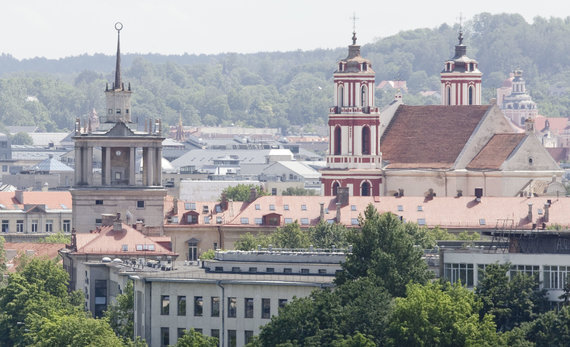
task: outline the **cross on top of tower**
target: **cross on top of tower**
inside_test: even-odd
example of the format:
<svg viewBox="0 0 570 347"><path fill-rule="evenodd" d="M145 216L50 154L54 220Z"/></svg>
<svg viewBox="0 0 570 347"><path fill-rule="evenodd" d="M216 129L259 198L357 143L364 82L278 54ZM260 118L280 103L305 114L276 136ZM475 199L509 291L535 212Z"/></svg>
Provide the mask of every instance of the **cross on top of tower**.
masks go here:
<svg viewBox="0 0 570 347"><path fill-rule="evenodd" d="M357 41L356 32L356 22L358 18L357 18L355 13L353 13L353 16L351 18L353 22L353 35L352 37L353 45L356 45L356 39Z"/></svg>
<svg viewBox="0 0 570 347"><path fill-rule="evenodd" d="M459 30L459 36L458 34L459 45L461 45L463 40L462 19L463 20L462 14L460 11L459 22L460 25Z"/></svg>

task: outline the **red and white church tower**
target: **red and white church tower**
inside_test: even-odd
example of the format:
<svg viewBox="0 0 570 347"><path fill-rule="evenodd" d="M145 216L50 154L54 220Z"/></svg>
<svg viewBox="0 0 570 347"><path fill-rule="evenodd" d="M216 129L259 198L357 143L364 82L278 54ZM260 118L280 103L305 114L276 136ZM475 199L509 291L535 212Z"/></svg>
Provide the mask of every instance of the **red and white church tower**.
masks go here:
<svg viewBox="0 0 570 347"><path fill-rule="evenodd" d="M334 106L330 108L328 124L329 128L329 145L326 168L321 171L324 196L336 196L339 187L348 188L348 194L352 196L376 196L381 195L382 160L379 140L380 116L379 109L374 102L375 74L369 60L363 58L360 54L360 46L356 44L356 34L353 32L353 43L349 46L348 57L338 62L338 67L334 74Z"/></svg>
<svg viewBox="0 0 570 347"><path fill-rule="evenodd" d="M481 83L482 73L478 68L478 62L466 56L467 47L462 43L463 39L462 29L460 28L458 39L460 43L455 46L455 56L444 63L444 68L441 74L441 89L442 105L481 105Z"/></svg>

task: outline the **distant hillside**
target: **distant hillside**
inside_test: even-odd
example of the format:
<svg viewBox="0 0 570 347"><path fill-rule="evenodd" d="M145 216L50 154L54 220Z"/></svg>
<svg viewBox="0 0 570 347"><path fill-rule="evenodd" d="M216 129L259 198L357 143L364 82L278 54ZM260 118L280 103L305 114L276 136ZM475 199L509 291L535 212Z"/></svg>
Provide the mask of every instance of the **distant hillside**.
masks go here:
<svg viewBox="0 0 570 347"><path fill-rule="evenodd" d="M245 54L191 55L123 55L123 81L131 83L133 90L133 114L140 119L161 117L166 124L175 124L181 115L185 124L264 126L279 127L285 130L295 125L310 128L310 124L322 124L326 122L328 108L332 102L332 74L338 60L346 56L346 47L331 50L323 50ZM488 101L514 68L523 68L528 87L542 114L550 116L570 116L569 86L570 18L536 18L531 25L518 14L493 15L483 12L465 24L467 54L479 61L483 76L484 99ZM76 116L84 116L93 108L104 115L104 88L112 79L115 57L97 54L53 60L38 58L19 61L8 55L0 55L0 122L6 125L23 125L36 124L48 131L71 129ZM410 93L403 97L407 104L439 103L438 99L419 96L420 91L439 90L439 74L445 60L452 56L459 28L444 24L437 28L406 31L362 47L362 54L372 61L377 81L398 79L407 80ZM383 105L393 98L392 92L377 92L378 104ZM345 43L350 44L350 33Z"/></svg>

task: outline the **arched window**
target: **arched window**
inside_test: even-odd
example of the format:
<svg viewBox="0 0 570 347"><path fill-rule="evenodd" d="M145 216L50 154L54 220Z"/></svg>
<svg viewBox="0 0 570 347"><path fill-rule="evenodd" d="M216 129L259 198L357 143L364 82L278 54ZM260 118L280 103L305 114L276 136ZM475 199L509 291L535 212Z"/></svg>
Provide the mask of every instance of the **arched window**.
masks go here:
<svg viewBox="0 0 570 347"><path fill-rule="evenodd" d="M332 186L332 194L333 196L337 196L338 192L338 189L340 185L338 182L334 182Z"/></svg>
<svg viewBox="0 0 570 347"><path fill-rule="evenodd" d="M362 154L365 155L369 155L371 154L370 133L370 129L367 125L362 128L362 138L361 136L362 144Z"/></svg>
<svg viewBox="0 0 570 347"><path fill-rule="evenodd" d="M451 87L449 86L447 86L447 105L451 105Z"/></svg>
<svg viewBox="0 0 570 347"><path fill-rule="evenodd" d="M368 97L367 88L364 84L361 89L361 106L364 107L368 106Z"/></svg>
<svg viewBox="0 0 570 347"><path fill-rule="evenodd" d="M342 85L338 87L338 106L342 107L343 105L344 107L344 89Z"/></svg>
<svg viewBox="0 0 570 347"><path fill-rule="evenodd" d="M371 194L371 190L370 183L368 182L363 182L361 185L361 196L370 196Z"/></svg>
<svg viewBox="0 0 570 347"><path fill-rule="evenodd" d="M470 86L469 88L468 95L469 105L473 105L473 86Z"/></svg>
<svg viewBox="0 0 570 347"><path fill-rule="evenodd" d="M336 126L334 132L334 155L340 155L341 153L341 130L340 126Z"/></svg>

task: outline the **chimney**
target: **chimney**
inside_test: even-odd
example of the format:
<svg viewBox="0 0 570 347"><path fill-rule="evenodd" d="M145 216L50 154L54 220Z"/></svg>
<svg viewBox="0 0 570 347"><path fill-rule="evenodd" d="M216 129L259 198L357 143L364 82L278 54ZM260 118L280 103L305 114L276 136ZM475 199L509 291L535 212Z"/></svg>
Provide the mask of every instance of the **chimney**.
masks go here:
<svg viewBox="0 0 570 347"><path fill-rule="evenodd" d="M220 206L222 210L222 211L226 211L228 208L228 201L227 197L225 193L222 193L221 198Z"/></svg>
<svg viewBox="0 0 570 347"><path fill-rule="evenodd" d="M23 190L16 190L15 193L15 198L18 202L20 204L24 204L24 199Z"/></svg>
<svg viewBox="0 0 570 347"><path fill-rule="evenodd" d="M113 224L113 231L122 231L123 227L122 229L122 223L119 219L119 221L115 221Z"/></svg>
<svg viewBox="0 0 570 347"><path fill-rule="evenodd" d="M324 221L325 216L323 215L325 215L324 210L324 204L322 201L320 204L320 221Z"/></svg>
<svg viewBox="0 0 570 347"><path fill-rule="evenodd" d="M249 202L252 202L256 200L257 196L257 188L255 187L251 187L250 191Z"/></svg>
<svg viewBox="0 0 570 347"><path fill-rule="evenodd" d="M336 204L336 222L339 223L341 222L341 204L342 203L338 202Z"/></svg>
<svg viewBox="0 0 570 347"><path fill-rule="evenodd" d="M347 187L338 187L337 190L337 203L340 203L342 207L348 205L349 201L349 188Z"/></svg>
<svg viewBox="0 0 570 347"><path fill-rule="evenodd" d="M397 197L403 197L404 195L404 189L400 188L399 187Z"/></svg>
<svg viewBox="0 0 570 347"><path fill-rule="evenodd" d="M481 199L483 195L483 188L475 188L475 193L474 191L476 199L477 202L481 202Z"/></svg>
<svg viewBox="0 0 570 347"><path fill-rule="evenodd" d="M178 200L175 196L173 199L173 209L172 211L173 215L178 215Z"/></svg>
<svg viewBox="0 0 570 347"><path fill-rule="evenodd" d="M102 226L112 226L116 219L116 215L112 214L102 214Z"/></svg>
<svg viewBox="0 0 570 347"><path fill-rule="evenodd" d="M527 219L530 221L532 221L533 216L532 212L532 208L533 204L532 203L528 203L528 210Z"/></svg>
<svg viewBox="0 0 570 347"><path fill-rule="evenodd" d="M549 221L549 210L550 204L548 201L544 206L544 212L543 221L546 223L550 222Z"/></svg>

